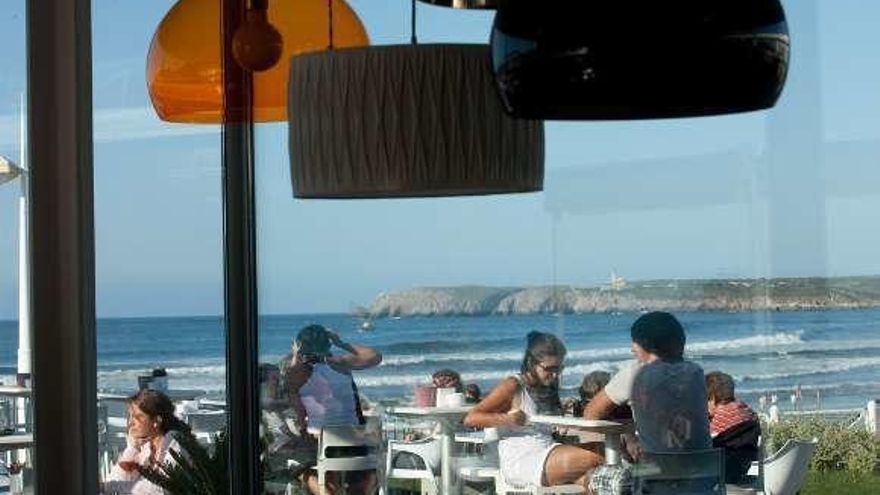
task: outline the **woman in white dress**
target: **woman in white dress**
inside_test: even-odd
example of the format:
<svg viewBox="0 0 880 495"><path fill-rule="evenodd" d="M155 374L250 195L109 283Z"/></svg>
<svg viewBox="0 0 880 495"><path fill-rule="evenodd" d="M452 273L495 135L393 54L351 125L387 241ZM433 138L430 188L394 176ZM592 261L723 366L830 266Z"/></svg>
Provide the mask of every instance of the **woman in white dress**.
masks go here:
<svg viewBox="0 0 880 495"><path fill-rule="evenodd" d="M147 467L177 464L169 451L183 452L176 438L177 434L188 434L190 427L174 416L174 406L171 400L161 392L145 388L128 399L128 427L127 446L114 466L107 480L102 485L102 493L106 495L122 494L145 495L164 495L163 489L141 476L140 470Z"/></svg>
<svg viewBox="0 0 880 495"><path fill-rule="evenodd" d="M603 462L602 456L581 446L563 445L554 441L551 427L546 425L526 425L529 416L538 414L561 415L561 405L558 389L566 351L564 344L554 335L546 333L530 332L527 338L527 347L520 373L504 379L478 404L471 410L464 420L465 425L484 428L493 427L498 428L500 437L498 447L501 473L507 483L522 486L549 486L572 483L586 485L590 471Z"/></svg>

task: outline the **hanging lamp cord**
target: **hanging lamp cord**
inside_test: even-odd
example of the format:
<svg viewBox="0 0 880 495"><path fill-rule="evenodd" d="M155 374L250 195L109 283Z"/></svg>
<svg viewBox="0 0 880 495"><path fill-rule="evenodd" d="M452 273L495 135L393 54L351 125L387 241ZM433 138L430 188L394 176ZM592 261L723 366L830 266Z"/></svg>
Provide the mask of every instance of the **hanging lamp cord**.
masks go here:
<svg viewBox="0 0 880 495"><path fill-rule="evenodd" d="M333 20L333 0L328 0L327 5L328 3L328 16L329 20L328 25L328 36L329 40L328 49L333 51L334 47L334 43Z"/></svg>
<svg viewBox="0 0 880 495"><path fill-rule="evenodd" d="M418 43L417 39L416 30L416 0L412 0L411 5L411 44L415 45Z"/></svg>

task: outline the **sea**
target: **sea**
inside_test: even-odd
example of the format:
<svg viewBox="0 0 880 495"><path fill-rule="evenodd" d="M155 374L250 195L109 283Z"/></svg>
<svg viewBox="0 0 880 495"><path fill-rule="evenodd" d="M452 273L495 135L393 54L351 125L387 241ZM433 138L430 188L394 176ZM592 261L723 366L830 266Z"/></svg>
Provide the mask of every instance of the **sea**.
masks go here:
<svg viewBox="0 0 880 495"><path fill-rule="evenodd" d="M360 391L369 401L405 402L411 399L415 385L429 382L432 371L448 367L458 371L466 383L476 383L486 393L500 380L520 369L527 332L534 330L553 332L562 338L568 350L562 381L562 396L572 395L584 375L595 370L614 372L631 359L629 329L638 313L499 316L396 317L371 320L372 331L360 331L363 320L346 314L270 315L261 317L259 338L261 362L277 363L289 351L292 338L301 327L315 322L335 329L345 340L375 347L385 356L380 366L354 374ZM735 377L738 395L758 408L760 396L768 400L775 396L781 409L835 409L864 407L868 400L880 397L880 309L745 313L699 312L677 314L687 330L686 355L708 371L721 370ZM222 400L225 388L225 347L222 317L100 318L97 323L98 367L97 384L102 391L129 393L137 387L137 377L159 367L167 369L170 388L203 390L210 396ZM0 380L10 384L14 379L17 343L17 324L13 321L0 321Z"/></svg>

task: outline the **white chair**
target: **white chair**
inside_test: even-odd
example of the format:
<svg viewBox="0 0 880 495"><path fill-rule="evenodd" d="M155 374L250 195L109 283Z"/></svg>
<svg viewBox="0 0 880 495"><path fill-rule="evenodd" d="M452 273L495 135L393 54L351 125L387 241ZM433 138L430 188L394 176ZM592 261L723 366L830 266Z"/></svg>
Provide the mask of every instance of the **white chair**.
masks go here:
<svg viewBox="0 0 880 495"><path fill-rule="evenodd" d="M126 399L106 398L98 401L97 409L98 413L99 459L101 480L107 478L116 460L127 445L128 407Z"/></svg>
<svg viewBox="0 0 880 495"><path fill-rule="evenodd" d="M470 465L460 466L458 470L459 480L462 484L465 482L477 482L481 483L490 482L495 483L497 489L497 480L500 475L498 467L492 466ZM463 492L463 488L458 491Z"/></svg>
<svg viewBox="0 0 880 495"><path fill-rule="evenodd" d="M495 479L496 494L501 495L557 495L582 494L586 491L583 486L574 484L569 484L549 486L539 486L531 484L527 485L516 485L508 483L504 478L499 471Z"/></svg>
<svg viewBox="0 0 880 495"><path fill-rule="evenodd" d="M194 436L201 443L209 445L213 443L213 438L221 433L225 430L227 418L225 411L200 411L187 413L186 422L190 427Z"/></svg>
<svg viewBox="0 0 880 495"><path fill-rule="evenodd" d="M497 429L492 427L476 432L461 433L455 436L457 444L463 446L464 456L457 458L457 469L459 488L459 492L463 494L465 483L476 484L484 484L491 483L497 485L497 479L499 475L499 465L497 445L498 439Z"/></svg>
<svg viewBox="0 0 880 495"><path fill-rule="evenodd" d="M378 446L378 440L375 435L370 433L365 426L326 426L321 431L319 439L317 463L316 468L317 472L320 495L324 495L326 491L326 475L328 471L339 472L376 470L379 463L377 454ZM350 448L362 448L363 454L348 456L339 454Z"/></svg>
<svg viewBox="0 0 880 495"><path fill-rule="evenodd" d="M389 440L387 444L385 470L384 493L388 493L388 482L393 479L399 479L420 480L420 494L425 495L435 495L439 493L439 484L437 480L437 473L439 469L440 443L438 439L431 437L423 440L409 442L403 441ZM411 466L401 466L399 461L405 453L413 462Z"/></svg>
<svg viewBox="0 0 880 495"><path fill-rule="evenodd" d="M807 475L809 463L816 449L819 440L815 438L811 440L790 439L775 453L763 461L764 491L766 495L795 495L802 487Z"/></svg>
<svg viewBox="0 0 880 495"><path fill-rule="evenodd" d="M722 449L707 449L705 450L666 452L642 452L637 463L632 467L633 483L633 495L639 495L647 493L669 495L723 495L727 492L724 480L724 458Z"/></svg>

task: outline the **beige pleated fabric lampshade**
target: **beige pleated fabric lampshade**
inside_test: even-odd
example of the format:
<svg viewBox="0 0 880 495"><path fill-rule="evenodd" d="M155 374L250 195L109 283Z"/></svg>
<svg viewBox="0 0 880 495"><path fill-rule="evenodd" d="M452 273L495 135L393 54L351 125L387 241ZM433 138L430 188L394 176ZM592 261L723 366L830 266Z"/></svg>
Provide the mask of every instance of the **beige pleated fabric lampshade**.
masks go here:
<svg viewBox="0 0 880 495"><path fill-rule="evenodd" d="M296 56L292 59L289 83L289 148L294 196L300 198L368 198L476 195L539 191L543 188L544 154L544 134L542 121L512 119L504 112L495 90L487 45L442 44L438 45L399 45L344 49Z"/></svg>

